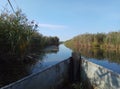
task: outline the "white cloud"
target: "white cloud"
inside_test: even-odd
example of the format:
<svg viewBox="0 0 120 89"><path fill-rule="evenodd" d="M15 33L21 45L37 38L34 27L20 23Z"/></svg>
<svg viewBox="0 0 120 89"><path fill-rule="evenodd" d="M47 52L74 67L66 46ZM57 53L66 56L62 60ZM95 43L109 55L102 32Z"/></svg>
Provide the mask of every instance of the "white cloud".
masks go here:
<svg viewBox="0 0 120 89"><path fill-rule="evenodd" d="M64 29L68 27L64 25L60 25L48 24L44 24L40 23L37 25L41 28L45 28L54 29Z"/></svg>

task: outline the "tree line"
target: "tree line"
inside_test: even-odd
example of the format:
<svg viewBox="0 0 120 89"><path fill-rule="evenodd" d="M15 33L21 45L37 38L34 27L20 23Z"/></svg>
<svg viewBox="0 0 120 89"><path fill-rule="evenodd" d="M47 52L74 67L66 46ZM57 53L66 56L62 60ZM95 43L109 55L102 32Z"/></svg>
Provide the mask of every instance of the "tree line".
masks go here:
<svg viewBox="0 0 120 89"><path fill-rule="evenodd" d="M30 52L39 51L46 47L47 46L54 45L58 45L59 43L59 38L57 37L50 37L44 36L40 33L38 31L38 25L33 22L34 21L29 21L25 15L23 14L21 10L19 10L14 13L6 12L8 11L3 11L0 15L0 59L24 59Z"/></svg>
<svg viewBox="0 0 120 89"><path fill-rule="evenodd" d="M86 48L90 47L94 48L95 47L99 48L112 49L116 49L114 50L118 49L116 50L120 49L120 32L118 31L114 32L110 32L106 34L104 33L100 33L92 34L88 33L80 35L77 36L65 42L65 44L69 47L75 46L76 47L88 47Z"/></svg>

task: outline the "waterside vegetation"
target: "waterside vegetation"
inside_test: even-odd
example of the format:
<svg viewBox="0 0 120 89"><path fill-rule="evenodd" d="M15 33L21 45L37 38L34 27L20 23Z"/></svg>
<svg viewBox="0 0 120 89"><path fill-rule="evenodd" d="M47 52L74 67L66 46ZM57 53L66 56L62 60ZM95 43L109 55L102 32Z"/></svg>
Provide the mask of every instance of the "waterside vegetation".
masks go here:
<svg viewBox="0 0 120 89"><path fill-rule="evenodd" d="M89 58L94 58L99 60L108 59L109 59L110 62L115 62L119 64L120 64L120 33L119 31L117 32L110 32L107 34L103 33L91 34L87 34L89 33L85 34L79 35L75 37L74 38L67 41L65 43L66 46L71 49L75 52L77 52L81 53L82 56Z"/></svg>
<svg viewBox="0 0 120 89"><path fill-rule="evenodd" d="M92 34L88 33L80 35L77 36L72 39L69 40L65 42L66 46L71 47L73 46L78 47L88 48L88 47L92 48L90 47L95 48L101 48L114 50L118 50L119 49L120 51L120 32L118 31L116 32L109 32L108 34L102 33Z"/></svg>
<svg viewBox="0 0 120 89"><path fill-rule="evenodd" d="M57 37L50 37L44 36L40 33L38 31L38 25L33 21L29 21L25 15L26 14L23 14L21 10L17 10L15 13L11 13L8 11L3 11L0 15L0 60L8 60L12 59L17 60L23 60L29 57L26 57L32 53L37 52L41 52L41 50L47 46L54 45L58 45L59 43L59 38Z"/></svg>

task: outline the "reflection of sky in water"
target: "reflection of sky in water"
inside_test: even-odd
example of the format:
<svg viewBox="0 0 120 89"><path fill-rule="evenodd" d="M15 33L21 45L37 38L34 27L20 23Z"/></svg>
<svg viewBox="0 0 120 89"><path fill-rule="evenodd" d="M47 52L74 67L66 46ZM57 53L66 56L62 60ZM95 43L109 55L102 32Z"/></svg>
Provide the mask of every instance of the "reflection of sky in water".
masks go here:
<svg viewBox="0 0 120 89"><path fill-rule="evenodd" d="M66 48L63 44L59 46L59 51L56 53L47 53L45 57L44 57L42 61L41 60L34 65L32 69L32 73L34 73L44 69L57 63L70 57L72 52L69 48ZM120 64L115 63L111 62L110 61L106 59L100 60L93 58L85 58L92 62L102 66L109 69L114 71L115 72L120 73Z"/></svg>
<svg viewBox="0 0 120 89"><path fill-rule="evenodd" d="M46 55L43 59L43 61L39 61L34 67L32 71L34 73L38 71L48 67L57 63L70 57L72 52L69 48L66 48L63 44L59 46L59 51L56 53L50 53L46 54Z"/></svg>
<svg viewBox="0 0 120 89"><path fill-rule="evenodd" d="M116 63L110 62L106 59L107 60L98 60L93 58L89 58L88 60L94 63L102 66L106 68L111 70L120 74L120 64Z"/></svg>

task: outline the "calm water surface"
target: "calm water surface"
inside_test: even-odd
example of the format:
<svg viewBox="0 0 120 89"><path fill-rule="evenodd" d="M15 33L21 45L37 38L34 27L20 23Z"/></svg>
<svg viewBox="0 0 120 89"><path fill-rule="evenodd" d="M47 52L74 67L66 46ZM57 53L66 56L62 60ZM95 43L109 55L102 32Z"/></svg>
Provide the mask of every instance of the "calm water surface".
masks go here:
<svg viewBox="0 0 120 89"><path fill-rule="evenodd" d="M4 61L0 61L0 87L4 86L8 84L16 81L24 77L29 75L40 71L55 64L68 58L71 56L72 50L68 48L66 47L62 44L58 47L58 50L50 52L45 53L42 57L39 57L39 59L35 60L32 61L27 63L26 61L25 63L19 62L14 62L14 61L10 63L8 62L9 63L4 63ZM82 56L83 57L90 61L107 68L111 70L120 74L120 52L112 51L107 51L96 49L95 50L89 49L81 49L77 48L77 50L73 50L74 51L80 52Z"/></svg>
<svg viewBox="0 0 120 89"><path fill-rule="evenodd" d="M106 68L111 70L120 74L120 52L118 51L108 51L97 49L79 49L79 53L80 52L82 57L85 58L90 61L97 64L102 66ZM44 56L43 61L39 61L35 64L37 65L34 65L32 72L33 73L35 73L40 70L50 66L57 63L70 57L72 52L72 50L70 50L70 49L66 47L63 44L59 46L59 48L58 52L54 53L47 53L45 57Z"/></svg>
<svg viewBox="0 0 120 89"><path fill-rule="evenodd" d="M55 64L68 58L72 55L71 54L72 51L64 46L65 45L61 45L57 48L59 49L55 51L50 52L52 51L46 53L46 52L40 55L41 56L37 59L29 61L30 60L23 62L19 61L9 60L12 62L8 62L0 61L0 87L4 86L16 81L29 75L40 71Z"/></svg>
<svg viewBox="0 0 120 89"><path fill-rule="evenodd" d="M32 74L33 73L39 72L38 71L48 67L55 64L68 58L71 56L72 50L71 50L63 45L62 43L59 47L58 51L57 52L53 52L47 53L46 54L42 60L41 62L41 60L37 62L34 66L32 70Z"/></svg>
<svg viewBox="0 0 120 89"><path fill-rule="evenodd" d="M93 48L95 49L89 48L82 48L76 47L78 48L70 48L74 51L78 51L77 52L81 53L81 56L86 59L92 62L102 66L106 68L111 70L120 74L120 51L114 50L109 50L101 49Z"/></svg>

